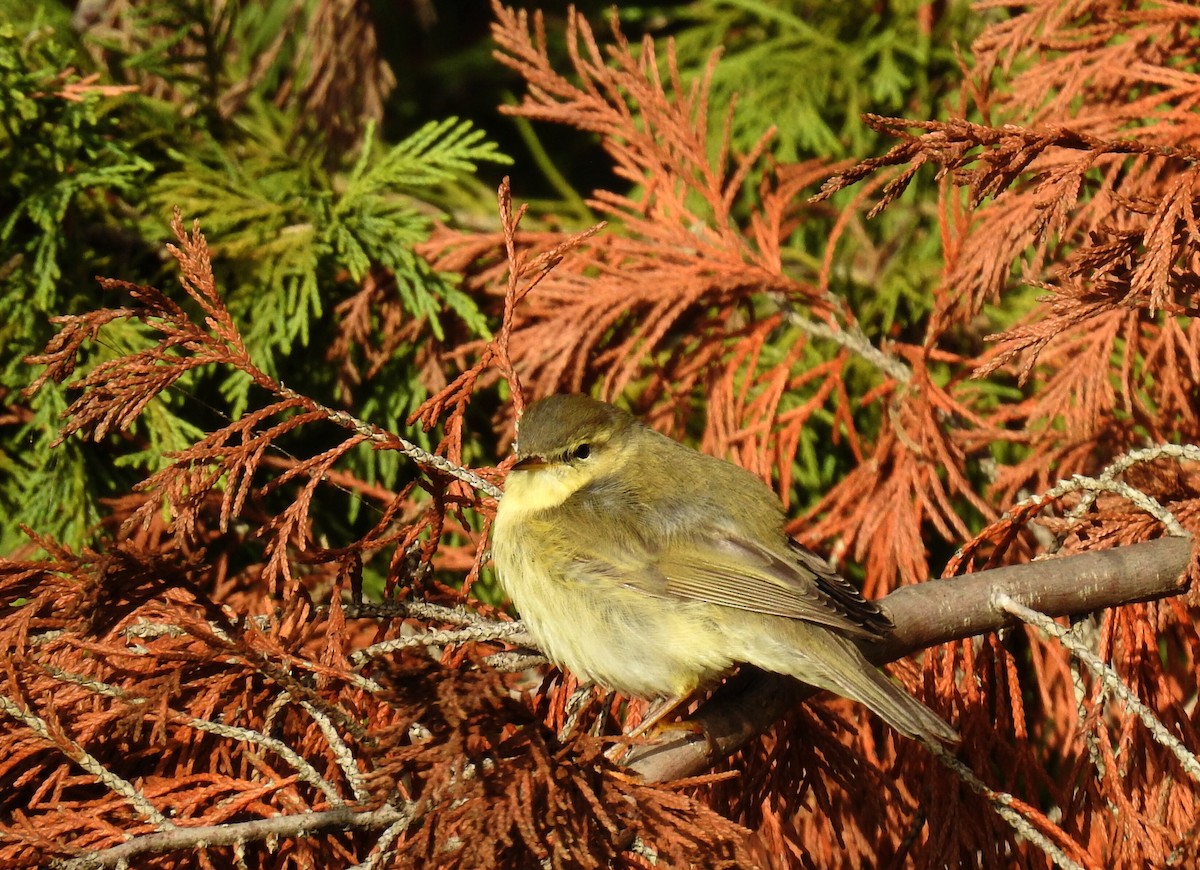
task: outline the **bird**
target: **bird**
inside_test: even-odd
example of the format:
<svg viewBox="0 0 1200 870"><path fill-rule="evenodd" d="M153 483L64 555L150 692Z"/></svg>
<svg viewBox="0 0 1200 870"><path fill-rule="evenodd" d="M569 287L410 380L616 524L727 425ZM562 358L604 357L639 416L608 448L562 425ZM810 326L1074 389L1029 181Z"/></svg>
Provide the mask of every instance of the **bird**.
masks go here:
<svg viewBox="0 0 1200 870"><path fill-rule="evenodd" d="M516 453L494 521L492 551L498 577L536 643L550 661L588 682L643 699L686 699L745 663L863 703L901 734L932 746L956 744L959 735L943 720L865 659L856 642L880 641L895 629L888 614L814 554L794 542L785 530L785 510L775 493L755 475L732 463L699 452L650 428L622 409L584 395L556 393L530 404L518 422Z"/></svg>

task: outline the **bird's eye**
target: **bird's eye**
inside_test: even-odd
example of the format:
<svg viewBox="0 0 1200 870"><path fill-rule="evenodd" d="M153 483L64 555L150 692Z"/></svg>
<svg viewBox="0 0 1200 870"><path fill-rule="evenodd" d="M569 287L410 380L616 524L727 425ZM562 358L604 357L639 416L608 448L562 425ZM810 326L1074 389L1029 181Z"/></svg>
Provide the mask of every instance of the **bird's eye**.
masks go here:
<svg viewBox="0 0 1200 870"><path fill-rule="evenodd" d="M591 454L591 447L589 443L584 443L577 446L572 453L572 458L576 460L585 460L589 458Z"/></svg>

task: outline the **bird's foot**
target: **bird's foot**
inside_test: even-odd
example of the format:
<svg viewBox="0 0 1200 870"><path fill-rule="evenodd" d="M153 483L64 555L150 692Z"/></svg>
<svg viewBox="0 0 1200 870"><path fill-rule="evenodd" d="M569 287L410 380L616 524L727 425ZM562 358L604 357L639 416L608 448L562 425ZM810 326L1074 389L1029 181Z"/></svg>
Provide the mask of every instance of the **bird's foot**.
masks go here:
<svg viewBox="0 0 1200 870"><path fill-rule="evenodd" d="M716 745L712 737L700 722L689 720L665 723L661 722L642 723L629 734L617 739L620 741L605 752L605 757L614 764L624 764L638 748L672 741L671 735L680 733L702 737L706 744L706 756L716 757Z"/></svg>

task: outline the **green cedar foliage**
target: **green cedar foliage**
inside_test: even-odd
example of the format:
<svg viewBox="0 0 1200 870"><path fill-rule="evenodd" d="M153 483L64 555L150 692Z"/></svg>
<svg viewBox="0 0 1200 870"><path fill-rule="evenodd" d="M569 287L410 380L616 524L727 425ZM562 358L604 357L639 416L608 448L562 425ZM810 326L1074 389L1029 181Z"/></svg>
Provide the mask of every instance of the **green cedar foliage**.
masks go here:
<svg viewBox="0 0 1200 870"><path fill-rule="evenodd" d="M5 4L0 27L0 319L0 399L9 410L0 431L0 553L27 543L21 523L77 547L100 533L101 498L122 494L199 435L237 416L252 402L246 378L215 370L188 377L151 404L131 428L95 444L77 440L52 448L70 392L49 385L31 399L20 394L36 373L22 361L54 334L49 317L122 304L127 300L100 291L97 274L169 289L178 279L164 251L171 209L178 205L187 221L199 219L213 251L216 280L258 365L306 394L352 409L395 431L427 393L412 362L419 346L403 345L375 377L351 391L325 355L338 330L335 306L356 292L366 277L393 284L403 310L439 340L452 324L457 340L489 335L484 316L451 275L438 274L415 251L437 222L470 202L486 212L495 209L474 177L480 164L509 161L469 120L409 118L399 141L385 142L369 122L349 147L331 138L290 94L311 61L301 45L310 4L277 0L264 4L134 4L120 40L101 27L76 33L57 4ZM104 329L79 363L82 370L147 343L139 327L119 323ZM397 455L361 450L352 470L368 481L397 485ZM340 524L359 504L353 500L330 511Z"/></svg>
<svg viewBox="0 0 1200 870"><path fill-rule="evenodd" d="M938 101L948 96L957 78L957 65L952 45L969 43L982 19L970 16L967 3L950 3L925 26L917 12L928 4L913 0L883 4L872 2L821 3L815 0L699 0L682 8L674 17L674 37L681 62L691 69L701 69L710 51L720 46L722 54L712 76L712 106L721 108L736 102L732 138L737 148L747 150L768 127L779 131L770 150L781 163L817 157L840 159L874 153L885 140L861 122L863 112L892 115L923 108L937 110ZM723 112L715 111L714 121L724 121Z"/></svg>
<svg viewBox="0 0 1200 870"><path fill-rule="evenodd" d="M21 357L39 349L52 333L48 315L94 308L99 301L92 275L97 269L114 268L117 260L109 255L112 237L129 233L129 220L118 202L135 191L153 169L121 136L121 120L113 110L113 97L95 91L75 90L82 78L69 70L80 60L76 51L40 16L28 27L0 23L0 203L4 203L0 239L0 398L11 404L31 377ZM9 552L19 539L18 522L78 542L100 516L95 497L112 474L92 463L89 448L75 442L51 453L50 446L67 399L58 391L48 389L40 400L0 431L0 496L0 552ZM122 336L108 339L121 345L134 338L126 327Z"/></svg>

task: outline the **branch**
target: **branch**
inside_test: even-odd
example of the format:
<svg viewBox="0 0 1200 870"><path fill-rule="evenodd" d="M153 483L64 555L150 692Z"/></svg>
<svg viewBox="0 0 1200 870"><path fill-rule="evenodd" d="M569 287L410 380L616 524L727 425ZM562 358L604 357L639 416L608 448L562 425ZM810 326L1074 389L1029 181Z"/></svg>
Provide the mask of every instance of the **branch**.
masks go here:
<svg viewBox="0 0 1200 870"><path fill-rule="evenodd" d="M489 624L481 624L451 630L431 629L410 636L390 639L376 643L352 653L349 658L352 665L360 667L375 657L419 646L437 646L503 639L514 644L527 644L532 641L521 622L496 622Z"/></svg>
<svg viewBox="0 0 1200 870"><path fill-rule="evenodd" d="M809 202L819 202L885 167L902 165L906 167L884 187L881 200L867 215L872 218L901 195L924 164L930 163L955 173L954 183L971 188L971 206L977 206L985 197L997 195L1025 171L1038 155L1054 147L1093 154L1140 155L1180 160L1191 167L1200 162L1200 151L1187 146L1162 145L1129 139L1106 139L1063 127L1036 129L1009 124L994 127L956 119L945 121L924 121L885 117L867 113L863 119L872 129L903 140L882 156L867 159L829 178ZM919 135L909 134L910 129L925 131ZM965 169L972 163L979 164L975 170Z"/></svg>
<svg viewBox="0 0 1200 870"><path fill-rule="evenodd" d="M1188 750L1180 740L1168 731L1154 714L1119 677L1114 669L1088 648L1073 637L1071 632L1054 622L1047 616L1019 604L1001 592L996 599L996 604L1024 622L1034 626L1066 647L1072 656L1088 668L1108 692L1116 697L1139 718L1158 743L1171 751L1176 757L1184 771L1196 782L1200 784L1200 760Z"/></svg>
<svg viewBox="0 0 1200 870"><path fill-rule="evenodd" d="M359 813L347 808L272 817L243 822L191 827L178 827L168 831L135 838L118 846L73 858L53 861L49 866L55 870L88 870L129 865L129 858L149 853L159 854L220 846L234 846L248 842L268 839L300 837L323 831L373 830L402 824L406 827L416 819L418 811L411 805L400 807L386 805L376 810Z"/></svg>
<svg viewBox="0 0 1200 870"><path fill-rule="evenodd" d="M811 336L829 340L855 353L886 375L901 384L909 384L912 379L912 371L902 360L891 356L873 345L857 324L853 322L846 326L826 324L809 318L791 309L786 309L786 316L789 322Z"/></svg>
<svg viewBox="0 0 1200 870"><path fill-rule="evenodd" d="M79 766L126 801L138 814L151 822L161 830L170 830L175 826L146 797L133 783L108 770L99 759L87 751L78 743L65 734L57 735L53 733L49 724L30 710L23 709L21 705L5 696L0 694L0 711L21 722L40 738L54 746Z"/></svg>
<svg viewBox="0 0 1200 870"><path fill-rule="evenodd" d="M481 477L473 471L457 464L442 456L429 452L400 436L363 421L346 412L329 408L281 384L275 385L275 391L280 397L304 404L319 411L332 422L349 429L379 445L394 449L425 467L434 469L463 482L474 489L496 499L502 497L502 491L495 485Z"/></svg>
<svg viewBox="0 0 1200 870"><path fill-rule="evenodd" d="M1077 615L1177 594L1187 588L1184 573L1191 559L1191 539L1172 537L1101 551L995 569L946 580L937 580L900 588L881 600L897 628L885 641L860 645L865 656L879 666L929 647L1019 624L1019 620L994 603L1000 592L1024 606L1050 616ZM650 783L695 776L769 728L787 709L818 691L783 676L745 670L722 686L693 718L702 733L665 731L653 743L634 748L625 764Z"/></svg>

